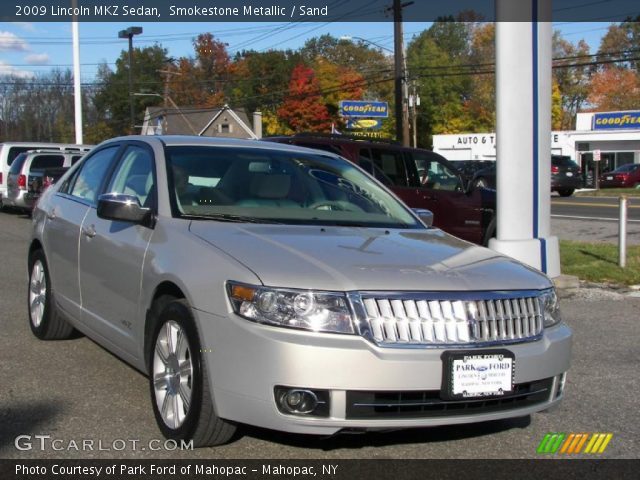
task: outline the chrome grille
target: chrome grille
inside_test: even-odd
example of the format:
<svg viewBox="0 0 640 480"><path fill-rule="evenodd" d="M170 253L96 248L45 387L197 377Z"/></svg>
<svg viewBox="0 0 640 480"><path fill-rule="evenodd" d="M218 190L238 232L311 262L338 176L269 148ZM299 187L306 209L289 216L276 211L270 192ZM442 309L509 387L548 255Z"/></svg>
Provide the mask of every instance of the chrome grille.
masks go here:
<svg viewBox="0 0 640 480"><path fill-rule="evenodd" d="M543 317L538 296L533 294L528 296L508 297L486 299L442 300L441 299L384 297L361 295L364 320L361 324L360 334L371 339L377 344L387 346L419 345L433 346L490 344L497 343L511 343L528 340L539 336L543 329Z"/></svg>

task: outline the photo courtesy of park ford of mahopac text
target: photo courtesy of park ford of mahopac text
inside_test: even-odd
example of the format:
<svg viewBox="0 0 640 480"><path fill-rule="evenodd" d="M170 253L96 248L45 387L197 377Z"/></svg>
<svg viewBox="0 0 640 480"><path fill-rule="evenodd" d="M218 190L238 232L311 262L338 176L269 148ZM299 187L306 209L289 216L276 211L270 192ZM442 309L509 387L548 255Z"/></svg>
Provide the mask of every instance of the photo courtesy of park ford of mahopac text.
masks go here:
<svg viewBox="0 0 640 480"><path fill-rule="evenodd" d="M640 465L640 432L638 426L640 277L640 2L621 0L1 0L0 17L0 480L373 479L635 479Z"/></svg>

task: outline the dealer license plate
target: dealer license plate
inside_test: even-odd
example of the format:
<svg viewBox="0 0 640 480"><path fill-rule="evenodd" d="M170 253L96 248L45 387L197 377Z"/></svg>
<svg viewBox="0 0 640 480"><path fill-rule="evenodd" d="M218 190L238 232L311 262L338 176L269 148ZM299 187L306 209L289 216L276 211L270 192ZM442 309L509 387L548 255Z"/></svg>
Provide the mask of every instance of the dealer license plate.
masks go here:
<svg viewBox="0 0 640 480"><path fill-rule="evenodd" d="M443 392L446 397L454 399L501 396L511 393L513 389L513 376L515 364L515 359L513 353L507 350L493 350L489 351L446 352L443 356L444 366L443 378L447 380L443 386Z"/></svg>
<svg viewBox="0 0 640 480"><path fill-rule="evenodd" d="M566 176L568 177L572 177L573 176L573 172L566 172Z"/></svg>
<svg viewBox="0 0 640 480"><path fill-rule="evenodd" d="M613 177L611 176L607 176L606 179L609 180L613 180Z"/></svg>

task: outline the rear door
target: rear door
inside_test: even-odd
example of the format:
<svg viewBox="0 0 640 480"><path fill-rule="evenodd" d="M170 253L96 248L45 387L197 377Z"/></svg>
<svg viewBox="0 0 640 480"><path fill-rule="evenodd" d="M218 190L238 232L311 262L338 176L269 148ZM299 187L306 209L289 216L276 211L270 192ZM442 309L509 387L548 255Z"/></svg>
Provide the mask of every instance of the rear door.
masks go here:
<svg viewBox="0 0 640 480"><path fill-rule="evenodd" d="M72 319L79 320L81 302L78 265L80 232L83 221L91 205L93 205L104 178L114 162L120 145L111 145L94 152L60 185L57 192L48 199L45 213L47 217L44 238L45 248L52 278L53 292L57 303Z"/></svg>

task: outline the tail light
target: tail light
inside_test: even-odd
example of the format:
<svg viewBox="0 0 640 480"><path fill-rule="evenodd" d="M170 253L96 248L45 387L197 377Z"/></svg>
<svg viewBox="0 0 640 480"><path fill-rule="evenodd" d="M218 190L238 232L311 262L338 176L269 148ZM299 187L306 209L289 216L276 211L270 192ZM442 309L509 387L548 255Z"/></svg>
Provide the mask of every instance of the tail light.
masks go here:
<svg viewBox="0 0 640 480"><path fill-rule="evenodd" d="M18 182L17 182L19 189L24 190L26 190L26 176L21 174L21 175L18 176Z"/></svg>
<svg viewBox="0 0 640 480"><path fill-rule="evenodd" d="M44 178L43 185L43 191L49 187L54 183L53 178L54 177L47 176Z"/></svg>
<svg viewBox="0 0 640 480"><path fill-rule="evenodd" d="M619 180L623 180L627 179L628 175L629 174L623 173L619 174L617 174L616 173L615 178Z"/></svg>
<svg viewBox="0 0 640 480"><path fill-rule="evenodd" d="M556 174L559 173L559 167L554 165L552 165L551 168L551 172L552 174Z"/></svg>
<svg viewBox="0 0 640 480"><path fill-rule="evenodd" d="M0 184L4 183L3 182L3 174L4 173L0 172Z"/></svg>

